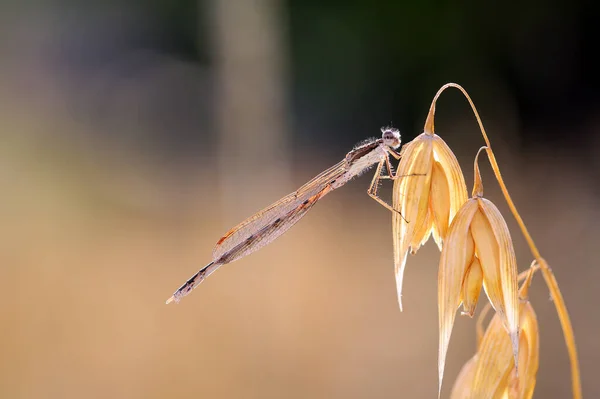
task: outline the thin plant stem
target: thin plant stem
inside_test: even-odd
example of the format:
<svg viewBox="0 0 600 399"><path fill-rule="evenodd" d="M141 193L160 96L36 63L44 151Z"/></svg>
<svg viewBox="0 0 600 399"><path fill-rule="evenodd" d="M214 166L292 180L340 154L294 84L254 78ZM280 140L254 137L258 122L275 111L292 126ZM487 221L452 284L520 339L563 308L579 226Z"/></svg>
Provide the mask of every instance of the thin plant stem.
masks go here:
<svg viewBox="0 0 600 399"><path fill-rule="evenodd" d="M488 158L500 187L507 203L522 232L535 259L541 270L552 299L555 305L562 329L570 360L573 398L578 399L582 398L580 371L576 344L573 330L569 315L562 295L555 277L551 269L541 255L520 215L517 210L505 184L503 179L490 142L478 112L471 98L463 87L455 83L447 83L438 90L433 100L425 123L424 132L433 135L434 133L434 118L436 102L442 92L451 87L455 88L461 91L468 101L476 118L478 124L482 135L487 147Z"/></svg>

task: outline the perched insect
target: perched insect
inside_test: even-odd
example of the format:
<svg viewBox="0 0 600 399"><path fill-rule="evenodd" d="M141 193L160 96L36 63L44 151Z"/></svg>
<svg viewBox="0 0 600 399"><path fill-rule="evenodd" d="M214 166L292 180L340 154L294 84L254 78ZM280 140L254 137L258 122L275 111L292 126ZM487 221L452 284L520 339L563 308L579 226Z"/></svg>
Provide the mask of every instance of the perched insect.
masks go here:
<svg viewBox="0 0 600 399"><path fill-rule="evenodd" d="M368 191L369 196L391 211L398 212L376 195L380 179L395 179L400 176L394 175L389 156L399 159L400 155L396 150L401 146L400 131L391 127L381 129L383 136L379 139L372 138L360 144L347 154L342 161L321 173L298 189L234 227L218 241L213 251L213 260L183 284L166 302L167 304L173 301L178 302L218 268L252 253L267 245L284 233L296 223L324 196L376 165L376 171ZM382 175L384 166L388 169L388 175Z"/></svg>

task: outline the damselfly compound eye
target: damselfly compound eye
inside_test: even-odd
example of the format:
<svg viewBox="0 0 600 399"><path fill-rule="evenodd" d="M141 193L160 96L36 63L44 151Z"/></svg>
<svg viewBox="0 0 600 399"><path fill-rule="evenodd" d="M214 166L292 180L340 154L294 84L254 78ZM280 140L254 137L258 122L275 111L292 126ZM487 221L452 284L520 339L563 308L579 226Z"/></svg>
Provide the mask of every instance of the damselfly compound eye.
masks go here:
<svg viewBox="0 0 600 399"><path fill-rule="evenodd" d="M384 144L394 149L398 148L401 142L399 130L391 127L387 127L385 128L381 128L382 133L382 137Z"/></svg>

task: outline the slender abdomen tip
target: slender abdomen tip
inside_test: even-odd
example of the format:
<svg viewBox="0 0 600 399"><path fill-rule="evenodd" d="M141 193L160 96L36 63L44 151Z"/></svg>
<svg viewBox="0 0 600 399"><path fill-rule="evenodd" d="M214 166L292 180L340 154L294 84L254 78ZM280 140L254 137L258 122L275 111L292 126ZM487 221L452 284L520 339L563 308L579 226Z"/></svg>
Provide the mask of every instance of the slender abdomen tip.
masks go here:
<svg viewBox="0 0 600 399"><path fill-rule="evenodd" d="M175 300L175 298L176 297L172 296L170 298L166 300L166 304L169 304Z"/></svg>

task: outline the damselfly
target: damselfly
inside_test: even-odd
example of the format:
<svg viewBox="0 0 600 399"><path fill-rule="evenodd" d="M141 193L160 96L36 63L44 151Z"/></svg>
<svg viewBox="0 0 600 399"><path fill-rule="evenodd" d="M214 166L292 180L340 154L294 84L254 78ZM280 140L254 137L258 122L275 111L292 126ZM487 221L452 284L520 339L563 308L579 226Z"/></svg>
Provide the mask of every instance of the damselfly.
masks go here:
<svg viewBox="0 0 600 399"><path fill-rule="evenodd" d="M370 139L360 144L347 154L343 160L315 177L298 189L234 227L217 242L212 255L212 261L183 284L166 302L167 304L173 301L178 302L218 268L250 254L269 244L284 233L295 224L324 196L376 165L376 171L368 190L369 196L391 211L398 212L376 195L380 179L396 179L391 165L389 156L399 159L400 155L396 150L401 146L400 132L393 128L382 128L382 137L378 139ZM388 173L384 176L384 166Z"/></svg>

